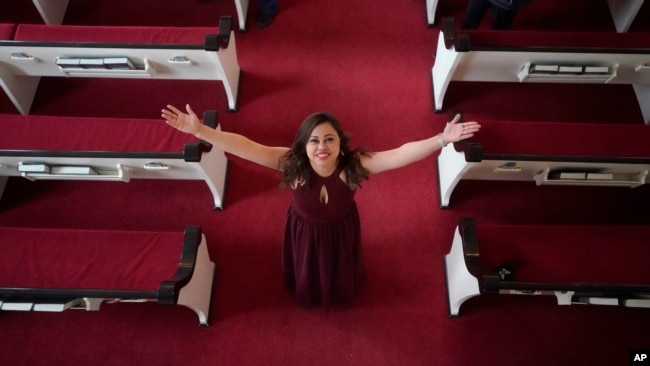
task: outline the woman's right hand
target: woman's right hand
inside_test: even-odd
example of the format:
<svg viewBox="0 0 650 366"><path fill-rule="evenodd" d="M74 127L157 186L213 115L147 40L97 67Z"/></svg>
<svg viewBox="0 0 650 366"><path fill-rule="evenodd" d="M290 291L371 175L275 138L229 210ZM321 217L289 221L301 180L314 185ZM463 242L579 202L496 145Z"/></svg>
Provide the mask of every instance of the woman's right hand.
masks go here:
<svg viewBox="0 0 650 366"><path fill-rule="evenodd" d="M167 105L167 108L162 110L162 116L165 120L167 124L185 133L195 135L198 133L202 124L197 116L188 104L186 106L187 113L185 113L171 105Z"/></svg>

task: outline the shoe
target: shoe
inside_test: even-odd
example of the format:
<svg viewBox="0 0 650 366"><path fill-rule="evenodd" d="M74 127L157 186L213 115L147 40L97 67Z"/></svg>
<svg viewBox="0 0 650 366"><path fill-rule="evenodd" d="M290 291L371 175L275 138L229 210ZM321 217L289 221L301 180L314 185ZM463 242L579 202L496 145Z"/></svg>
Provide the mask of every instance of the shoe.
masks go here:
<svg viewBox="0 0 650 366"><path fill-rule="evenodd" d="M257 27L262 28L266 27L272 23L274 19L275 15L261 13L258 15L257 22Z"/></svg>

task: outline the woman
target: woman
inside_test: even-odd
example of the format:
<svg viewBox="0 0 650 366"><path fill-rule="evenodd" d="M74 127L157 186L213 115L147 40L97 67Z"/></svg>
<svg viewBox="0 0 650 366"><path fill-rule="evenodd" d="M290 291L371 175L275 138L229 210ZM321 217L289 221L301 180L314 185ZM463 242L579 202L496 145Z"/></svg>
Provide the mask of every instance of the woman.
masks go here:
<svg viewBox="0 0 650 366"><path fill-rule="evenodd" d="M162 116L170 126L209 142L224 151L261 165L282 171L281 186L291 188L294 198L288 210L283 244L282 265L286 286L295 292L297 301L302 306L321 305L328 308L331 300L348 300L357 293L364 276L361 258L361 237L359 217L354 196L362 181L373 174L406 166L429 156L449 143L472 137L481 128L477 122L458 123L459 115L449 122L442 133L427 139L407 143L395 149L377 152L366 152L361 149L351 150L348 145L348 139L337 120L328 113L320 112L308 116L302 124L291 147L273 147L260 144L241 135L212 129L204 126L188 104L184 112L169 104L162 112Z"/></svg>

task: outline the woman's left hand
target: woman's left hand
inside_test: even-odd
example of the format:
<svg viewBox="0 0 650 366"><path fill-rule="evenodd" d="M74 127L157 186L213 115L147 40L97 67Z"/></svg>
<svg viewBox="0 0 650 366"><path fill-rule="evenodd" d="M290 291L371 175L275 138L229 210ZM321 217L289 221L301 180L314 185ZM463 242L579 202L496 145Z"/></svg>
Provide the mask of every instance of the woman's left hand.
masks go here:
<svg viewBox="0 0 650 366"><path fill-rule="evenodd" d="M444 129L442 133L443 142L446 144L456 142L473 137L475 133L479 131L481 127L478 122L473 121L458 123L461 117L461 114L456 114L452 121L448 122Z"/></svg>

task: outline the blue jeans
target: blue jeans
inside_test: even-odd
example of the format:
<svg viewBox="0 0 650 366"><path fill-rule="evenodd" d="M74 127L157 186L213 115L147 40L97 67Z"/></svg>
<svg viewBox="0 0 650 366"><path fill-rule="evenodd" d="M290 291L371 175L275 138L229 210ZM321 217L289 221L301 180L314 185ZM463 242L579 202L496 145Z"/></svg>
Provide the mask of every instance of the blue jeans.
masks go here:
<svg viewBox="0 0 650 366"><path fill-rule="evenodd" d="M275 15L277 11L277 0L258 0L260 12L267 15Z"/></svg>

